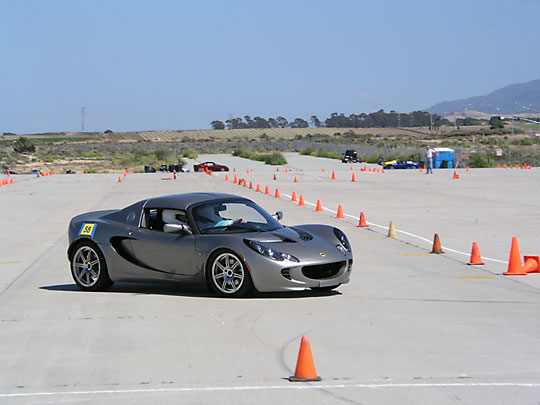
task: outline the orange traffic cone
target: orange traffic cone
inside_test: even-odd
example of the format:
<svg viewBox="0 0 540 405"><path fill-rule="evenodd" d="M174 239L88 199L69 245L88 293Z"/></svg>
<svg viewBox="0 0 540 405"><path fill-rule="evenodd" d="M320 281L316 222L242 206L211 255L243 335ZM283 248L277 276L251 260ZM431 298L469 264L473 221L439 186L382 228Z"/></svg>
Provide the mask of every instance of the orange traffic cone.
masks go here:
<svg viewBox="0 0 540 405"><path fill-rule="evenodd" d="M366 227L368 226L366 222L365 217L363 212L361 212L358 227Z"/></svg>
<svg viewBox="0 0 540 405"><path fill-rule="evenodd" d="M276 180L277 179L275 173L273 176L273 180Z"/></svg>
<svg viewBox="0 0 540 405"><path fill-rule="evenodd" d="M279 167L278 168L277 166L276 171L279 172Z"/></svg>
<svg viewBox="0 0 540 405"><path fill-rule="evenodd" d="M469 263L466 264L470 265L485 265L482 261L477 242L473 242L471 255Z"/></svg>
<svg viewBox="0 0 540 405"><path fill-rule="evenodd" d="M352 179L351 180L352 182L356 182L356 179L354 171L352 174Z"/></svg>
<svg viewBox="0 0 540 405"><path fill-rule="evenodd" d="M497 169L498 167L500 170L501 166L499 162L497 165Z"/></svg>
<svg viewBox="0 0 540 405"><path fill-rule="evenodd" d="M250 180L249 189L253 189L253 185L251 181Z"/></svg>
<svg viewBox="0 0 540 405"><path fill-rule="evenodd" d="M285 173L288 173L288 169L286 167L285 169Z"/></svg>
<svg viewBox="0 0 540 405"><path fill-rule="evenodd" d="M298 181L296 175L294 178L294 183L297 183Z"/></svg>
<svg viewBox="0 0 540 405"><path fill-rule="evenodd" d="M246 171L246 174L250 174L250 170L248 168Z"/></svg>
<svg viewBox="0 0 540 405"><path fill-rule="evenodd" d="M305 206L305 204L304 199L302 194L300 194L299 201L298 207L299 206Z"/></svg>
<svg viewBox="0 0 540 405"><path fill-rule="evenodd" d="M321 171L323 174L325 172L324 168L322 168Z"/></svg>
<svg viewBox="0 0 540 405"><path fill-rule="evenodd" d="M459 179L459 175L457 174L456 170L454 170L453 179Z"/></svg>
<svg viewBox="0 0 540 405"><path fill-rule="evenodd" d="M519 249L518 242L516 237L512 237L512 242L511 246L509 262L507 272L503 273L505 275L526 275L527 273L523 271L522 264L521 266L521 261Z"/></svg>
<svg viewBox="0 0 540 405"><path fill-rule="evenodd" d="M301 343L299 352L294 376L290 376L289 379L290 382L298 382L317 381L321 381L321 378L317 375L314 363L309 341L308 337L302 336Z"/></svg>
<svg viewBox="0 0 540 405"><path fill-rule="evenodd" d="M335 173L333 170L332 173L331 179L334 180L336 179Z"/></svg>
<svg viewBox="0 0 540 405"><path fill-rule="evenodd" d="M350 166L350 170L353 171L354 170L352 166Z"/></svg>
<svg viewBox="0 0 540 405"><path fill-rule="evenodd" d="M320 200L317 200L315 212L323 212L323 211Z"/></svg>
<svg viewBox="0 0 540 405"><path fill-rule="evenodd" d="M444 253L442 249L439 237L437 233L436 234L435 232L433 245L431 253L433 254L437 254Z"/></svg>
<svg viewBox="0 0 540 405"><path fill-rule="evenodd" d="M523 271L526 273L536 273L540 272L540 257L536 256L524 256L524 262Z"/></svg>
<svg viewBox="0 0 540 405"><path fill-rule="evenodd" d="M13 177L10 177L10 184L14 184L14 181Z"/></svg>
<svg viewBox="0 0 540 405"><path fill-rule="evenodd" d="M507 168L507 164L506 163L502 166L506 169Z"/></svg>
<svg viewBox="0 0 540 405"><path fill-rule="evenodd" d="M265 192L264 193L265 195L269 195L270 194L269 189L269 188L267 185L265 188Z"/></svg>
<svg viewBox="0 0 540 405"><path fill-rule="evenodd" d="M238 178L236 173L234 174L234 178L233 182L234 184L238 184Z"/></svg>
<svg viewBox="0 0 540 405"><path fill-rule="evenodd" d="M127 173L125 171L123 174L123 177L127 177Z"/></svg>
<svg viewBox="0 0 540 405"><path fill-rule="evenodd" d="M228 175L225 175L225 181L229 181L229 179Z"/></svg>
<svg viewBox="0 0 540 405"><path fill-rule="evenodd" d="M86 169L84 173L87 174L88 174L88 171Z"/></svg>
<svg viewBox="0 0 540 405"><path fill-rule="evenodd" d="M118 180L118 182L121 183L122 181L122 179L119 175Z"/></svg>
<svg viewBox="0 0 540 405"><path fill-rule="evenodd" d="M338 208L336 218L344 218L342 207L341 205L338 205Z"/></svg>
<svg viewBox="0 0 540 405"><path fill-rule="evenodd" d="M257 192L262 192L261 187L260 189L260 184L257 184L256 191Z"/></svg>
<svg viewBox="0 0 540 405"><path fill-rule="evenodd" d="M467 165L466 170L466 172L469 172L469 168Z"/></svg>
<svg viewBox="0 0 540 405"><path fill-rule="evenodd" d="M279 190L276 188L274 197L276 198L280 198Z"/></svg>
<svg viewBox="0 0 540 405"><path fill-rule="evenodd" d="M296 202L297 200L296 193L294 190L292 194L291 201L292 201Z"/></svg>
<svg viewBox="0 0 540 405"><path fill-rule="evenodd" d="M423 172L423 168L421 166L419 169L419 173L422 173ZM384 170L384 169L383 168L383 170Z"/></svg>
<svg viewBox="0 0 540 405"><path fill-rule="evenodd" d="M246 180L243 180L243 187L247 187L247 184Z"/></svg>

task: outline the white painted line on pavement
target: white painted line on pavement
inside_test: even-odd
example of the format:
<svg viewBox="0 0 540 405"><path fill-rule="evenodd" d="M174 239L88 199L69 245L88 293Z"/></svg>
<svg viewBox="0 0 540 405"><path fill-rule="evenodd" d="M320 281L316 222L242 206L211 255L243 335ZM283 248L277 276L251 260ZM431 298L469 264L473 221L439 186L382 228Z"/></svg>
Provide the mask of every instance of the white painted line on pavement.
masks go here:
<svg viewBox="0 0 540 405"><path fill-rule="evenodd" d="M483 383L419 383L359 384L342 384L320 385L294 385L296 384L277 386L253 386L219 387L195 387L173 388L109 390L69 391L47 392L21 393L0 393L0 398L31 397L47 396L90 395L103 395L145 393L150 393L199 392L252 391L291 390L317 390L340 389L375 389L398 388L457 388L462 387L466 388L483 387L509 387L540 388L540 383L523 383L501 382L487 382Z"/></svg>

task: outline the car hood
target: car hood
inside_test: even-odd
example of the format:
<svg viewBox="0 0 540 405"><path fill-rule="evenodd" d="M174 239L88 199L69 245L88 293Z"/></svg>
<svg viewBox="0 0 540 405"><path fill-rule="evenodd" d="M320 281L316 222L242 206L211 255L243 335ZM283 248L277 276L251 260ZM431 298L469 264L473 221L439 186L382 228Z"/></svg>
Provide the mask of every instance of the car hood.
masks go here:
<svg viewBox="0 0 540 405"><path fill-rule="evenodd" d="M306 260L310 261L315 259L319 260L323 257L329 260L344 260L344 256L339 252L335 246L339 244L337 239L332 232L324 232L326 235L320 235L313 230L307 231L299 227L284 227L276 231L254 234L250 234L246 239L263 243L269 247L284 253L292 254L302 261Z"/></svg>

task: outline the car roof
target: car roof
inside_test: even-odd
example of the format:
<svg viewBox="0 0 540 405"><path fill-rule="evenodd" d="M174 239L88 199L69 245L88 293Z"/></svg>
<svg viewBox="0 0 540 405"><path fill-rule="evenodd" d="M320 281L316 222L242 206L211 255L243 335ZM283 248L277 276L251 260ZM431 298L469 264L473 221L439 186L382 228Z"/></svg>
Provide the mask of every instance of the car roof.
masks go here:
<svg viewBox="0 0 540 405"><path fill-rule="evenodd" d="M187 209L189 206L203 202L216 200L229 199L249 200L246 198L231 194L223 193L209 193L201 192L199 193L190 193L170 195L163 196L152 198L147 200L145 207L150 208L164 208Z"/></svg>

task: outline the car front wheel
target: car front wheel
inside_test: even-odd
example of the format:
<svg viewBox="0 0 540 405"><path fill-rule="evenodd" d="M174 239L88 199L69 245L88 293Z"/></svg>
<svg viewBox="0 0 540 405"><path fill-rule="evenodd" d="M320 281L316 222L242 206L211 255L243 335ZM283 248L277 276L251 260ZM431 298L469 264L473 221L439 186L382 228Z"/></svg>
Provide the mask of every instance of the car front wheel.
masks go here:
<svg viewBox="0 0 540 405"><path fill-rule="evenodd" d="M243 262L237 254L229 250L222 250L213 254L208 261L207 271L206 275L208 284L213 291L219 295L225 297L244 297L252 292L254 288L249 272Z"/></svg>
<svg viewBox="0 0 540 405"><path fill-rule="evenodd" d="M110 288L113 284L109 277L107 267L104 256L96 244L90 241L81 241L74 248L70 256L71 270L72 276L75 282L80 289L88 291L104 291Z"/></svg>

